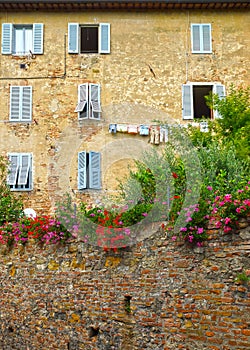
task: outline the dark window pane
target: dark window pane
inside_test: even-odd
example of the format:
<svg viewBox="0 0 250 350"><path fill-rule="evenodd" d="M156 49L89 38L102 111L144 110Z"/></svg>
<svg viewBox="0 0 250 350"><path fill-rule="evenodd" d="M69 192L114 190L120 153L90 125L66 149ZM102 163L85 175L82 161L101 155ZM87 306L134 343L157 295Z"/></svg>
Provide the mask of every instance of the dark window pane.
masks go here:
<svg viewBox="0 0 250 350"><path fill-rule="evenodd" d="M81 53L98 53L98 27L95 27L88 26L84 27L81 27Z"/></svg>
<svg viewBox="0 0 250 350"><path fill-rule="evenodd" d="M193 86L193 93L194 113L194 118L211 118L211 112L208 106L206 105L205 96L209 95L209 94L212 90L212 86L204 85L197 85Z"/></svg>

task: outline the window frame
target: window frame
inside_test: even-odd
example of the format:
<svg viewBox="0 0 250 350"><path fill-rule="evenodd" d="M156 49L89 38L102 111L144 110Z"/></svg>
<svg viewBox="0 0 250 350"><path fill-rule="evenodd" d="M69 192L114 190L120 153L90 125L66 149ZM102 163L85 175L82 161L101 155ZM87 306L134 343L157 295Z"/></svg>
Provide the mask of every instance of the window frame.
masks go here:
<svg viewBox="0 0 250 350"><path fill-rule="evenodd" d="M33 171L32 169L33 163L32 161L33 157L32 153L8 153L9 163L10 161L9 169L9 173L7 177L7 183L10 188L11 191L31 191L33 188ZM13 162L10 160L15 157L16 157L16 162L13 168ZM26 164L24 164L24 160L26 156L27 158L28 156ZM10 179L13 174L12 182Z"/></svg>
<svg viewBox="0 0 250 350"><path fill-rule="evenodd" d="M88 190L100 190L101 188L101 153L99 152L90 151L88 152L84 151L80 151L79 153L78 151L78 164L77 162L78 170L78 178L77 182L79 191Z"/></svg>
<svg viewBox="0 0 250 350"><path fill-rule="evenodd" d="M208 86L212 86L212 92L218 94L220 98L222 98L226 96L226 94L225 85L222 84L218 82L189 82L187 83L182 85L182 119L185 120L198 120L200 119L194 117L194 110L193 105L194 101L193 92L193 87L196 86L200 86L204 85ZM222 118L221 117L217 110L212 110L212 115L211 119L207 118L209 120L213 119Z"/></svg>
<svg viewBox="0 0 250 350"><path fill-rule="evenodd" d="M21 56L26 56L32 54L43 54L43 43L44 39L43 36L44 31L44 27L43 23L23 24L2 23L2 54L6 55ZM29 52L24 52L20 53L16 52L15 37L15 30L19 28L28 29L28 27L32 27L32 46Z"/></svg>
<svg viewBox="0 0 250 350"><path fill-rule="evenodd" d="M212 52L212 28L210 23L192 23L191 26L191 49L193 54L211 54ZM196 41L194 30L197 26L198 27L199 37L198 41L199 49L196 49L195 46L195 39ZM208 33L208 39L207 37L208 42L205 43L204 34L205 36L205 29L207 26L209 30ZM206 49L206 45L210 46L209 47L209 49Z"/></svg>
<svg viewBox="0 0 250 350"><path fill-rule="evenodd" d="M78 102L74 112L78 112L78 120L90 119L95 120L100 120L101 118L101 88L100 84L90 83L84 83L78 85ZM86 110L85 114L83 114L84 109L85 110Z"/></svg>
<svg viewBox="0 0 250 350"><path fill-rule="evenodd" d="M68 23L68 53L73 54L109 54L110 52L110 23L94 23L86 24L72 23ZM98 45L97 52L81 52L81 27L98 27Z"/></svg>
<svg viewBox="0 0 250 350"><path fill-rule="evenodd" d="M14 86L10 86L10 101L9 118L10 122L31 122L32 120L32 86L18 86L12 85Z"/></svg>

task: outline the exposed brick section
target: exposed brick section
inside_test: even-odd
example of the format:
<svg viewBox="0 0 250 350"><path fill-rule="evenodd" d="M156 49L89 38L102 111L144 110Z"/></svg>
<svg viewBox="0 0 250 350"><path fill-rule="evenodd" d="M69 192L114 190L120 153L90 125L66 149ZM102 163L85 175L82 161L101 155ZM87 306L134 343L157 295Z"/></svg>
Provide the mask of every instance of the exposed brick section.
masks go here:
<svg viewBox="0 0 250 350"><path fill-rule="evenodd" d="M40 248L32 243L24 247L17 247L11 252L2 251L0 256L1 270L1 319L0 348L6 350L48 349L103 350L109 349L134 350L150 349L167 350L185 349L200 350L245 350L249 349L250 331L250 285L235 282L238 272L250 269L249 250L244 248L250 243L249 230L247 235L245 230L244 240L239 234L210 240L206 247L191 249L179 243L168 241L163 232L159 232L135 246L116 253L108 252L73 241L65 246ZM126 297L130 299L130 305L125 308Z"/></svg>

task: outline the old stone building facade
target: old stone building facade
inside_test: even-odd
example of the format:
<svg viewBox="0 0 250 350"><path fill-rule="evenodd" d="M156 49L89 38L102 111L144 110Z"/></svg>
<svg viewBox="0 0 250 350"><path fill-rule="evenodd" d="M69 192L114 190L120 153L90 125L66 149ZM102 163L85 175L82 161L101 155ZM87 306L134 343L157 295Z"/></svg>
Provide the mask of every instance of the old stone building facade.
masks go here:
<svg viewBox="0 0 250 350"><path fill-rule="evenodd" d="M58 198L64 193L69 192L76 198L97 200L115 188L117 177L121 178L126 171L128 162L138 157L139 153L149 147L161 147L165 137L154 126L157 121L184 124L206 118L215 118L217 113L208 111L204 103L204 96L213 91L223 96L232 83L238 86L249 86L249 58L250 6L248 1L59 1L0 1L0 14L2 47L0 57L0 152L11 159L11 171L8 181L12 189L24 195L26 206L33 207L37 212L52 211ZM156 138L152 139L154 130Z"/></svg>

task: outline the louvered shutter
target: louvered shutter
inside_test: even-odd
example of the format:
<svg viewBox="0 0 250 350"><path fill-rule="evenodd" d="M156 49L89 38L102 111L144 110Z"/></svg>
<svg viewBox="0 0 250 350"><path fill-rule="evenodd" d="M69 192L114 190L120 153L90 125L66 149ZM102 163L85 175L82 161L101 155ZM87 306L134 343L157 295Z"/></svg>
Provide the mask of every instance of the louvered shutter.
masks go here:
<svg viewBox="0 0 250 350"><path fill-rule="evenodd" d="M94 152L90 152L89 155L89 188L94 189L100 189L101 187L101 163L100 165L101 160L100 153Z"/></svg>
<svg viewBox="0 0 250 350"><path fill-rule="evenodd" d="M202 50L204 53L208 53L211 52L211 25L209 24L203 24L202 27L202 39L203 45Z"/></svg>
<svg viewBox="0 0 250 350"><path fill-rule="evenodd" d="M77 23L69 23L68 26L68 53L78 53L79 51L79 24Z"/></svg>
<svg viewBox="0 0 250 350"><path fill-rule="evenodd" d="M78 153L78 189L81 190L86 188L87 186L87 172L86 174L87 163L86 152L84 151Z"/></svg>
<svg viewBox="0 0 250 350"><path fill-rule="evenodd" d="M200 52L201 50L200 32L200 25L198 24L192 24L191 28L191 32L192 48L192 52L195 53Z"/></svg>
<svg viewBox="0 0 250 350"><path fill-rule="evenodd" d="M30 154L21 154L20 157L20 163L19 172L18 181L18 185L27 185L29 170L30 172Z"/></svg>
<svg viewBox="0 0 250 350"><path fill-rule="evenodd" d="M192 85L187 84L183 84L182 89L182 115L183 119L193 119L193 89Z"/></svg>
<svg viewBox="0 0 250 350"><path fill-rule="evenodd" d="M100 85L98 84L90 84L89 87L89 91L90 101L89 106L90 104L90 113L89 118L92 119L100 119L101 112L100 95Z"/></svg>
<svg viewBox="0 0 250 350"><path fill-rule="evenodd" d="M220 84L217 84L213 86L213 93L218 95L219 97L219 99L221 99L225 97L225 86ZM221 118L221 116L217 110L214 110L214 118Z"/></svg>
<svg viewBox="0 0 250 350"><path fill-rule="evenodd" d="M17 86L11 86L10 89L10 121L19 121L21 117L20 104L21 91L21 87Z"/></svg>
<svg viewBox="0 0 250 350"><path fill-rule="evenodd" d="M99 53L110 53L110 24L108 23L100 23L99 28Z"/></svg>
<svg viewBox="0 0 250 350"><path fill-rule="evenodd" d="M23 87L22 88L22 111L21 120L26 121L31 121L32 115L32 87L30 86L25 86Z"/></svg>
<svg viewBox="0 0 250 350"><path fill-rule="evenodd" d="M39 23L34 23L33 26L33 49L32 53L37 54L43 54L43 24Z"/></svg>
<svg viewBox="0 0 250 350"><path fill-rule="evenodd" d="M12 154L14 155L9 155L9 159L10 163L9 168L9 173L7 179L7 184L10 185L16 185L19 162L19 158L18 155L16 155Z"/></svg>
<svg viewBox="0 0 250 350"><path fill-rule="evenodd" d="M78 103L74 111L79 113L78 115L79 119L87 119L88 117L88 83L86 83L78 86Z"/></svg>
<svg viewBox="0 0 250 350"><path fill-rule="evenodd" d="M3 23L2 26L2 54L11 54L12 52L12 34L13 28L12 24L8 23Z"/></svg>

